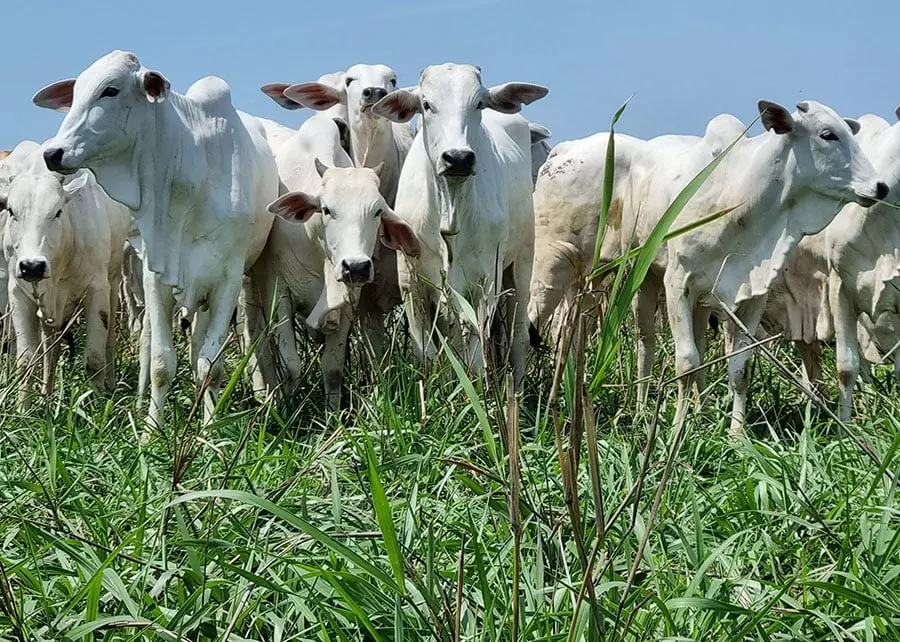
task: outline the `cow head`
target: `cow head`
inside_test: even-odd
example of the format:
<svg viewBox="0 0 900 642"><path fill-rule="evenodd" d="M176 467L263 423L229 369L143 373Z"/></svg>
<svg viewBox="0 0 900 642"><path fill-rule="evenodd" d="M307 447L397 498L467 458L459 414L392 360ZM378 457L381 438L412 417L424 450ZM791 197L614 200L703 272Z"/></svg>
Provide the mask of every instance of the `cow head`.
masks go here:
<svg viewBox="0 0 900 642"><path fill-rule="evenodd" d="M64 174L71 173L81 168L94 168L99 165L120 164L130 167L133 151L141 136L145 134L145 119L140 116L155 103L164 102L170 90L169 82L158 72L143 68L135 55L121 51L113 51L92 64L75 79L63 80L41 89L33 98L33 102L41 107L67 112L56 136L45 143L43 155L48 169ZM137 209L139 196L132 195L109 194L133 209Z"/></svg>
<svg viewBox="0 0 900 642"><path fill-rule="evenodd" d="M336 280L350 286L359 286L372 281L375 275L372 259L378 238L387 246L413 256L418 256L419 246L412 229L397 217L385 202L379 191L379 167L375 169L345 168L328 168L316 159L316 166L322 179L320 192L316 196L301 192L292 192L284 195L269 205L269 211L290 222L306 222L316 213L320 211L327 264L326 269L333 269Z"/></svg>
<svg viewBox="0 0 900 642"><path fill-rule="evenodd" d="M30 282L37 282L51 277L53 273L53 264L64 257L58 256L66 230L69 201L88 183L88 172L83 172L63 185L63 177L52 174L45 170L22 173L14 179L6 193L0 193L0 208L5 208L9 215L7 223L7 243L11 250L11 270L17 278Z"/></svg>
<svg viewBox="0 0 900 642"><path fill-rule="evenodd" d="M453 183L462 183L477 172L477 161L474 138L481 127L481 111L491 109L504 113L518 113L523 104L528 104L546 95L549 91L541 86L523 83L509 83L488 89L483 86L480 69L473 66L448 63L441 65L428 67L422 72L418 86L413 89L402 89L390 93L373 108L374 113L397 122L407 122L418 112L422 117L422 132L427 154L436 174Z"/></svg>
<svg viewBox="0 0 900 642"><path fill-rule="evenodd" d="M758 105L764 127L775 135L786 136L791 149L790 159L786 168L790 173L793 187L805 188L828 198L840 201L854 201L866 207L871 206L875 200L885 198L889 192L887 184L878 180L875 170L854 136L859 130L859 123L853 120L840 118L831 108L813 101L800 102L793 114L780 105L766 101L760 101Z"/></svg>

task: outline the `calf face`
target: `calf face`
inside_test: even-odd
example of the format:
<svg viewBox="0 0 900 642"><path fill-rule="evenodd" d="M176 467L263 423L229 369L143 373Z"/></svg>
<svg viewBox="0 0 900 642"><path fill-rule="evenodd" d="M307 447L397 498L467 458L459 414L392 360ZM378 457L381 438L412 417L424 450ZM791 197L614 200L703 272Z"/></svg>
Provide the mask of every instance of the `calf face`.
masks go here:
<svg viewBox="0 0 900 642"><path fill-rule="evenodd" d="M379 190L378 169L327 168L316 159L316 166L322 178L320 193L314 196L303 192L292 192L284 195L269 205L269 211L290 222L306 222L317 212L321 212L323 244L326 256L326 269L333 269L336 280L351 286L360 286L373 280L375 275L372 258L378 238L387 246L413 256L418 256L419 245L410 227L399 219L387 205Z"/></svg>
<svg viewBox="0 0 900 642"><path fill-rule="evenodd" d="M41 172L34 174L28 173L17 176L12 182L6 195L0 194L0 206L5 206L9 214L7 225L7 245L11 248L10 269L17 278L30 282L37 282L51 277L54 273L54 263L61 258L69 258L59 256L66 232L64 227L68 204L73 195L87 183L87 174L83 174L65 185L55 176L46 172Z"/></svg>
<svg viewBox="0 0 900 642"><path fill-rule="evenodd" d="M44 145L44 158L48 169L62 173L70 173L98 162L106 162L122 158L129 154L145 131L143 120L140 115L151 103L164 101L169 89L169 83L160 73L142 68L136 56L128 52L115 51L101 58L90 66L75 79L64 80L45 87L34 96L33 101L38 106L68 112L56 136Z"/></svg>
<svg viewBox="0 0 900 642"><path fill-rule="evenodd" d="M417 112L422 115L422 135L428 157L435 173L451 182L463 182L476 173L478 163L475 140L481 130L481 113L483 109L492 109L505 113L518 113L523 104L528 104L546 95L548 90L541 86L523 83L510 83L489 89L483 87L480 69L473 66L448 63L429 67L422 72L418 86L410 90L401 89L390 93L372 108L376 114L398 122L408 122Z"/></svg>
<svg viewBox="0 0 900 642"><path fill-rule="evenodd" d="M783 106L760 100L759 107L763 124L766 129L776 134L790 137L791 155L784 170L789 174L781 180L793 183L792 187L805 188L829 198L841 201L855 201L864 206L871 206L875 199L884 199L888 193L888 186L883 182L879 181L874 168L863 152L854 135L860 128L856 121L841 118L829 107L813 101L801 102L794 113L789 113Z"/></svg>

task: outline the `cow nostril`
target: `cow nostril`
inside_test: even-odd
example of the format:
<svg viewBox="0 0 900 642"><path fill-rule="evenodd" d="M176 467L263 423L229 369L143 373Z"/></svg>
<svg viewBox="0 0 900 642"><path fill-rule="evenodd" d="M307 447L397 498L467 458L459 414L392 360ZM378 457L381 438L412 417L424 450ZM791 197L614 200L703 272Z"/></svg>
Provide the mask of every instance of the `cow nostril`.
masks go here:
<svg viewBox="0 0 900 642"><path fill-rule="evenodd" d="M29 280L43 279L46 273L47 265L46 261L40 260L30 260L26 259L19 262L19 272L22 278Z"/></svg>
<svg viewBox="0 0 900 642"><path fill-rule="evenodd" d="M64 152L62 148L48 148L43 153L43 157L48 170L55 171L61 168Z"/></svg>
<svg viewBox="0 0 900 642"><path fill-rule="evenodd" d="M889 186L883 182L878 182L876 186L876 195L877 199L881 200L885 199L888 195L890 190Z"/></svg>
<svg viewBox="0 0 900 642"><path fill-rule="evenodd" d="M371 89L369 88L365 88L362 92L362 97L368 99L371 95Z"/></svg>

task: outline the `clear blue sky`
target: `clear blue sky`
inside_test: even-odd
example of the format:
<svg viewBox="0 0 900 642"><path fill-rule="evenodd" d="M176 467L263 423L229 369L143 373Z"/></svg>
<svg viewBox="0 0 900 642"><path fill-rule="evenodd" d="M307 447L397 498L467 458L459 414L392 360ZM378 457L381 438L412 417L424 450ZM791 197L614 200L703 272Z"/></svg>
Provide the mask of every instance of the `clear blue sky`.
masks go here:
<svg viewBox="0 0 900 642"><path fill-rule="evenodd" d="M9 148L24 138L43 140L55 134L62 115L33 107L29 98L44 84L75 75L100 56L117 47L135 52L145 66L162 71L179 92L204 75L217 74L230 83L237 108L296 126L306 111L286 112L257 90L266 81L303 82L357 63L384 63L397 70L401 86L414 84L424 65L449 61L482 65L486 85L524 79L549 86L550 96L524 110L527 117L551 128L555 142L605 130L616 107L632 93L636 94L620 125L620 130L645 138L664 133L700 133L713 115L729 111L748 123L754 116L756 100L766 98L791 106L803 98L818 99L850 117L872 112L890 119L900 99L897 41L900 2L771 1L735 2L728 0L602 2L582 0L317 0L313 2L271 0L157 0L133 3L98 0L74 3L31 1L3 2L3 54L0 58L0 148Z"/></svg>

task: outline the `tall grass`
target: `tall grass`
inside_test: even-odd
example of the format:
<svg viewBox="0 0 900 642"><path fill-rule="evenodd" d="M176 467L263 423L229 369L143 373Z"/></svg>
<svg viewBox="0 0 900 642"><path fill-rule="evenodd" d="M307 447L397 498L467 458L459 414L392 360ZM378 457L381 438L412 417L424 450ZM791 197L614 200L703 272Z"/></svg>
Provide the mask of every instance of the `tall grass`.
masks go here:
<svg viewBox="0 0 900 642"><path fill-rule="evenodd" d="M258 404L241 376L233 377L213 425L198 431L199 418L188 415L196 397L185 361L172 394L178 403L165 432L141 444L142 425L134 404L135 351L123 349L118 362L122 384L106 399L94 397L76 362L65 361L56 394L25 414L17 412L12 378L0 387L0 638L7 640L323 641L376 640L900 640L900 531L896 479L900 418L888 369L876 371L877 384L861 393L856 431L864 435L881 465L877 465L786 377L800 362L785 346L768 345L770 359L759 359L750 437L729 439L727 379L721 362L709 367L710 404L675 428L673 399L661 384L651 412L638 412L632 402L634 338L623 323L610 330L610 312L596 333L584 314L574 314L555 357L535 355L521 398L509 393L509 382L472 382L449 349L442 370L425 376L417 370L400 328L383 370L366 385L351 376L348 411L325 418L315 351L309 347L310 370L292 405ZM620 293L610 303L626 311L636 268L654 248L642 247L614 267ZM671 343L660 346L659 382L670 380ZM230 372L244 363L230 356Z"/></svg>

